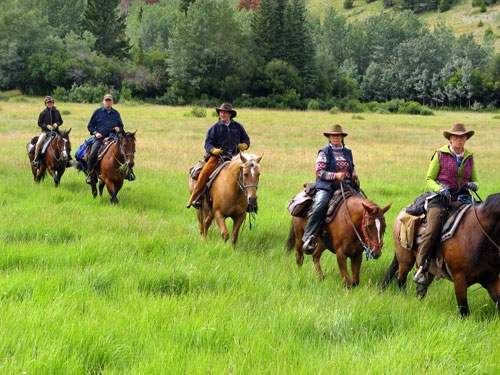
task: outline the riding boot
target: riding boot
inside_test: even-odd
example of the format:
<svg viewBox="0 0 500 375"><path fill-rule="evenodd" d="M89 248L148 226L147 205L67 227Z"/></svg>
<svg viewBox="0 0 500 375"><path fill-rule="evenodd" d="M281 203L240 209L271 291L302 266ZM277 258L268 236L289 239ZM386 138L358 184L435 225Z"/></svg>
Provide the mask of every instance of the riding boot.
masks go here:
<svg viewBox="0 0 500 375"><path fill-rule="evenodd" d="M325 190L320 189L316 192L313 205L308 215L308 217L305 231L303 235L302 239L304 243L302 249L304 253L308 254L312 254L315 248L315 239L314 234L317 230L321 224L324 219L332 193Z"/></svg>
<svg viewBox="0 0 500 375"><path fill-rule="evenodd" d="M40 135L35 147L35 151L34 158L31 164L32 167L37 168L40 166L39 159L41 148L42 145L44 140L44 136L43 138L42 135Z"/></svg>
<svg viewBox="0 0 500 375"><path fill-rule="evenodd" d="M195 208L199 208L199 200L200 196L208 181L210 176L217 166L218 161L216 157L211 156L202 169L198 177L197 182L192 192L186 207L189 208L193 205Z"/></svg>
<svg viewBox="0 0 500 375"><path fill-rule="evenodd" d="M427 228L425 232L422 236L422 241L419 246L416 258L417 270L413 279L417 284L427 284L426 272L428 272L430 260L441 230L441 209L439 206L429 207L426 218L427 222Z"/></svg>

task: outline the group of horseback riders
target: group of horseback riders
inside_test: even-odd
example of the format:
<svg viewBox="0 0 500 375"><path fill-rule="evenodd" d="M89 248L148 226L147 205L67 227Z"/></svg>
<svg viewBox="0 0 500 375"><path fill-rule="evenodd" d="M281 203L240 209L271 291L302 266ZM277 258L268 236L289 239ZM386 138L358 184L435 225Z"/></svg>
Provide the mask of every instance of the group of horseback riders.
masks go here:
<svg viewBox="0 0 500 375"><path fill-rule="evenodd" d="M103 98L103 105L94 111L88 124L87 128L91 136L91 148L86 161L87 184L91 184L96 182L99 174L97 163L99 149L106 138L124 134L124 124L118 111L112 107L113 103L113 97L109 94L105 94ZM42 129L35 147L35 156L31 164L32 167L39 168L41 163L43 163L42 152L43 144L50 139L54 132L60 134L59 128L63 123L62 116L55 106L55 99L49 95L44 98L45 109L39 114L38 125ZM126 178L130 181L135 180L135 176L132 170L129 170ZM72 167L71 156L66 167Z"/></svg>
<svg viewBox="0 0 500 375"><path fill-rule="evenodd" d="M468 131L463 123L458 123L453 125L450 131L444 131L443 135L450 142L434 152L426 177L426 186L428 191L425 204L427 225L418 248L416 263L417 269L413 280L418 284L428 285L428 274L431 261L434 255L434 249L440 239L441 229L449 214L465 203L472 203L472 198L470 191L478 191L477 176L472 153L465 149L465 143L473 135L475 131ZM308 214L306 228L302 238L303 244L302 251L307 254L313 254L316 244L316 232L324 219L330 201L335 192L344 185L359 194L359 186L354 183L357 179L352 151L344 145L344 140L347 135L340 125L335 125L323 135L328 138L328 145L320 150L317 155L315 172L316 180L316 191L313 205Z"/></svg>
<svg viewBox="0 0 500 375"><path fill-rule="evenodd" d="M417 257L417 270L413 280L419 284L426 284L430 260L439 237L443 221L449 212L465 202L472 202L470 191L476 192L478 188L476 171L472 152L465 149L465 143L475 132L467 130L464 124L458 123L453 125L450 131L444 131L443 135L450 142L434 152L426 176L426 185L428 192L426 202L426 219L427 225L420 244ZM344 141L348 134L343 131L341 125L334 125L323 134L328 140L328 145L318 151L315 167L315 177L316 191L313 205L308 214L306 229L302 238L304 254L312 254L316 245L316 232L325 217L329 202L335 192L345 185L360 194L352 151L346 146ZM212 173L223 158L231 158L248 149L250 145L250 139L242 124L234 120L237 114L230 104L225 103L215 109L220 119L208 129L205 140L205 162L186 206L198 208L207 183ZM93 140L87 163L87 183L91 184L96 181L98 173L96 163L99 149L105 138L111 135L123 134L124 128L119 112L112 107L113 98L109 93L103 96L103 105L94 111L87 127ZM46 108L40 113L38 125L42 130L35 148L35 158L31 166L36 167L40 164L41 148L48 134L58 131L63 122L60 112L54 107L55 101L51 96L47 96L44 101ZM127 177L131 181L136 178L131 171Z"/></svg>

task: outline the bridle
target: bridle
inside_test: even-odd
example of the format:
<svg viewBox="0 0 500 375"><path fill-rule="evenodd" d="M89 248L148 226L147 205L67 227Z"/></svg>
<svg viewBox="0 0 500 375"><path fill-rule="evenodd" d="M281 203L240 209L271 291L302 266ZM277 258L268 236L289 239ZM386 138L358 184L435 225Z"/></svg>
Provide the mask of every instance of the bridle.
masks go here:
<svg viewBox="0 0 500 375"><path fill-rule="evenodd" d="M340 184L343 199L344 203L345 203L351 225L360 243L364 250L366 257L367 262L370 258L370 249L367 245L367 243L374 247L383 247L383 241L381 237L380 242L376 242L370 239L367 231L368 225L368 219L377 219L381 220L384 217L371 216L364 208L363 215L361 225L364 239L362 238L353 222L351 213L349 209L348 203L344 190L343 183ZM380 234L380 226L378 229Z"/></svg>
<svg viewBox="0 0 500 375"><path fill-rule="evenodd" d="M487 233L483 227L481 223L477 214L477 210L475 205L475 201L476 200L472 199L472 209L473 211L478 224L482 232L485 236L493 245L500 253L500 247L494 241ZM476 194L476 195L482 202L482 199Z"/></svg>
<svg viewBox="0 0 500 375"><path fill-rule="evenodd" d="M123 162L120 161L116 156L116 154L114 157L117 162L120 166L122 166L127 163L127 157L131 155L133 159L136 152L132 152L126 153L124 148L124 144L127 138L122 136L120 136L114 141L118 142L120 154L123 156Z"/></svg>
<svg viewBox="0 0 500 375"><path fill-rule="evenodd" d="M68 155L68 153L66 150L66 143L69 141L60 134L53 132L54 133L55 133L54 139L57 146L57 150L59 151L59 155L55 152L56 148L54 148L51 141L50 146L53 151L54 151L55 159L55 160L59 162L59 161L64 160L64 154ZM62 140L62 148L60 147L60 143Z"/></svg>

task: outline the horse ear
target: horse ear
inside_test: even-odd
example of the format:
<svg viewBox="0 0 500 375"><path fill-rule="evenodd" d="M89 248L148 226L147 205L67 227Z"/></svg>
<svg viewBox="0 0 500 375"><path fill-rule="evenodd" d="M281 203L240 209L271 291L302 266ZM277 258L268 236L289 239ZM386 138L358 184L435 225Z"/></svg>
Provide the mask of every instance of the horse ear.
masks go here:
<svg viewBox="0 0 500 375"><path fill-rule="evenodd" d="M391 202L385 206L382 210L384 213L387 212L390 208L392 204L392 202Z"/></svg>
<svg viewBox="0 0 500 375"><path fill-rule="evenodd" d="M263 156L263 153L261 156L256 159L256 162L259 163Z"/></svg>
<svg viewBox="0 0 500 375"><path fill-rule="evenodd" d="M132 135L133 133L134 137L137 131L137 128L135 131L131 132Z"/></svg>
<svg viewBox="0 0 500 375"><path fill-rule="evenodd" d="M243 155L242 153L238 154L240 155L240 158L243 163L246 163L247 161L247 160Z"/></svg>
<svg viewBox="0 0 500 375"><path fill-rule="evenodd" d="M66 132L66 134L69 134L71 132L72 128L69 128Z"/></svg>

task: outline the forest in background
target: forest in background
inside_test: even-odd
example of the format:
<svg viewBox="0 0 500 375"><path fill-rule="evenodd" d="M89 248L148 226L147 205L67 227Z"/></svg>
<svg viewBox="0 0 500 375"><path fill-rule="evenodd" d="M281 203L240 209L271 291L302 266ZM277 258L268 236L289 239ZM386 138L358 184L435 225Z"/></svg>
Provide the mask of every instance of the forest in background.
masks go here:
<svg viewBox="0 0 500 375"><path fill-rule="evenodd" d="M495 111L500 105L500 56L494 49L496 37L492 29L488 28L481 43L471 34L457 34L451 27L441 24L430 27L402 2L395 2L385 11L356 20L349 19L331 5L318 17L308 13L306 0L260 0L255 10L249 6L252 2L233 0L162 0L157 1L77 0L70 2L55 0L2 0L0 4L0 85L0 99L9 97L6 91L19 90L26 95L53 95L60 101L99 102L104 92L113 92L117 100L150 102L159 104L212 106L224 101L239 107L336 110L355 112L367 111L430 114L433 107ZM478 6L472 2L471 9Z"/></svg>

